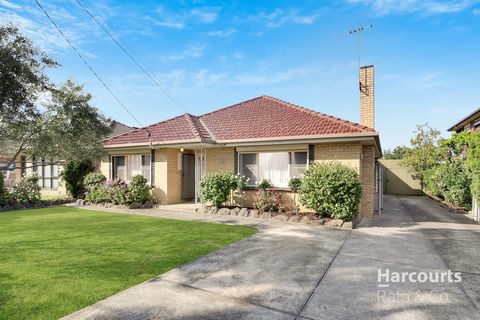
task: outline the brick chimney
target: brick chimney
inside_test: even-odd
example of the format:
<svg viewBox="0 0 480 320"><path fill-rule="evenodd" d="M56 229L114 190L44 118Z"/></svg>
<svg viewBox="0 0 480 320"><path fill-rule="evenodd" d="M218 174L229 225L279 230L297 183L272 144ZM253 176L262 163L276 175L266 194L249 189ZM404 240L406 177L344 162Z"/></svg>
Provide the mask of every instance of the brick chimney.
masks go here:
<svg viewBox="0 0 480 320"><path fill-rule="evenodd" d="M364 66L360 67L359 79L360 99L360 124L371 128L375 128L375 120L374 83L374 65Z"/></svg>

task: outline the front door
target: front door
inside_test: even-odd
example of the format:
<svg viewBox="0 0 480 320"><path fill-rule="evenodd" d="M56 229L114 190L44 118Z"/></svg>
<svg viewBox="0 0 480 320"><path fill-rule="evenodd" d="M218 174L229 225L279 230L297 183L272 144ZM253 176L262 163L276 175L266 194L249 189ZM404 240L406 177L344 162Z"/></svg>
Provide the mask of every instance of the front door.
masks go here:
<svg viewBox="0 0 480 320"><path fill-rule="evenodd" d="M193 199L195 192L195 156L192 154L183 154L183 172L182 195L182 199Z"/></svg>

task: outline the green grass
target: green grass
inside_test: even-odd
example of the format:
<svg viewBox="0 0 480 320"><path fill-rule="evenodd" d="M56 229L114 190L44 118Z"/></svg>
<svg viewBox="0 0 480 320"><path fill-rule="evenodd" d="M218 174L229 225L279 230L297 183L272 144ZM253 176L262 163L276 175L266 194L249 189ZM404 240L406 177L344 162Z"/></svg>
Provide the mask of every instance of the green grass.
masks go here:
<svg viewBox="0 0 480 320"><path fill-rule="evenodd" d="M44 208L0 213L0 319L56 319L118 292L253 234L255 230L245 227L193 222L100 212L64 207Z"/></svg>

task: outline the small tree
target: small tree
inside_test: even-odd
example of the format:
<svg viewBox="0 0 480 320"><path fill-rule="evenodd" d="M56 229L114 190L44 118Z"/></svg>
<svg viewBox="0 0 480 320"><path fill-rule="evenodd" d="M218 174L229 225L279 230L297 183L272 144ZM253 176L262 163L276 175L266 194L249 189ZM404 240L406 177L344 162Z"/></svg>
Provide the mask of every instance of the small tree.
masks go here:
<svg viewBox="0 0 480 320"><path fill-rule="evenodd" d="M440 137L440 133L439 131L428 126L428 124L424 124L420 125L417 125L417 129L415 132L415 136L410 140L411 146L403 156L402 163L410 172L413 179L420 181L421 187L423 190L425 186L425 178L426 172L436 166L441 162L443 154L439 147Z"/></svg>
<svg viewBox="0 0 480 320"><path fill-rule="evenodd" d="M61 178L65 183L66 188L68 193L74 198L84 197L85 192L84 181L85 176L95 170L95 166L91 160L87 159L88 160L72 161L68 161L60 175Z"/></svg>
<svg viewBox="0 0 480 320"><path fill-rule="evenodd" d="M298 213L298 208L296 202L296 195L302 184L302 182L301 178L294 176L289 180L289 184L288 184L290 188L293 193L293 210L297 215Z"/></svg>

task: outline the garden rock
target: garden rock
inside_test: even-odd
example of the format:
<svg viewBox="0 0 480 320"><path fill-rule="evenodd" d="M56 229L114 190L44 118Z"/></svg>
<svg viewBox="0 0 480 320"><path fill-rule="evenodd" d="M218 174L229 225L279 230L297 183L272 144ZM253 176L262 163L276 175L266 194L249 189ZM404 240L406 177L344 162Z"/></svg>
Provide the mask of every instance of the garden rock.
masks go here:
<svg viewBox="0 0 480 320"><path fill-rule="evenodd" d="M231 210L227 208L222 208L218 210L218 214L221 215L229 215L231 214Z"/></svg>
<svg viewBox="0 0 480 320"><path fill-rule="evenodd" d="M288 222L297 223L301 222L300 221L300 217L298 216L293 216L289 218Z"/></svg>
<svg viewBox="0 0 480 320"><path fill-rule="evenodd" d="M146 201L143 206L143 208L147 208L148 209L153 208L153 203L150 201Z"/></svg>
<svg viewBox="0 0 480 320"><path fill-rule="evenodd" d="M137 202L133 202L133 203L129 205L128 209L138 209L142 207L142 205L141 204Z"/></svg>
<svg viewBox="0 0 480 320"><path fill-rule="evenodd" d="M271 212L265 212L261 214L261 218L264 219L271 219L272 217L272 216Z"/></svg>
<svg viewBox="0 0 480 320"><path fill-rule="evenodd" d="M247 208L241 208L238 214L238 216L247 217L249 213Z"/></svg>
<svg viewBox="0 0 480 320"><path fill-rule="evenodd" d="M324 219L317 219L315 220L310 220L310 224L320 225L324 225L325 221Z"/></svg>
<svg viewBox="0 0 480 320"><path fill-rule="evenodd" d="M258 210L250 210L249 214L248 216L252 218L258 218L259 216Z"/></svg>
<svg viewBox="0 0 480 320"><path fill-rule="evenodd" d="M218 207L214 206L212 206L209 211L210 214L217 214L218 211Z"/></svg>
<svg viewBox="0 0 480 320"><path fill-rule="evenodd" d="M311 220L310 217L306 216L305 216L300 219L300 223L310 224Z"/></svg>
<svg viewBox="0 0 480 320"><path fill-rule="evenodd" d="M241 209L237 207L233 208L231 211L231 215L238 216L240 211L241 211Z"/></svg>
<svg viewBox="0 0 480 320"><path fill-rule="evenodd" d="M277 215L272 218L274 220L285 222L287 222L289 218L288 216L280 214L281 215Z"/></svg>
<svg viewBox="0 0 480 320"><path fill-rule="evenodd" d="M353 225L351 221L347 222L344 222L342 226L343 229L352 229L353 227Z"/></svg>
<svg viewBox="0 0 480 320"><path fill-rule="evenodd" d="M339 219L333 219L326 222L325 221L325 226L329 227L333 227L338 228L342 227L343 223L343 220Z"/></svg>

